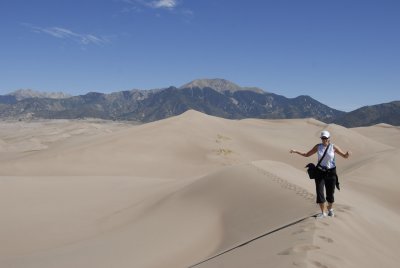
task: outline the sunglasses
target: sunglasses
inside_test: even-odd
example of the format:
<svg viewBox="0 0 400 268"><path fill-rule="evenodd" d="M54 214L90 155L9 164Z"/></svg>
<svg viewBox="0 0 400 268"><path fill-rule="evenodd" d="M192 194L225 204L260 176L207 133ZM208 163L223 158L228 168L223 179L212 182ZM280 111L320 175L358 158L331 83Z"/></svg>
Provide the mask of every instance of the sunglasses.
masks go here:
<svg viewBox="0 0 400 268"><path fill-rule="evenodd" d="M329 138L325 137L321 137L322 140L327 140Z"/></svg>

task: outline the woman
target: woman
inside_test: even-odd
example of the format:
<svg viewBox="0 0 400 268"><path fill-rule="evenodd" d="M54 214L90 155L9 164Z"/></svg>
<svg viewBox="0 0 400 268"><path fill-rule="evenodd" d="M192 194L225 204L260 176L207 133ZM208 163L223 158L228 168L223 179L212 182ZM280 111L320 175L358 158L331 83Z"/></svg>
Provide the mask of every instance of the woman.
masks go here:
<svg viewBox="0 0 400 268"><path fill-rule="evenodd" d="M296 150L290 150L290 153L296 153L305 157L308 157L316 153L318 154L318 162L324 154L326 148L327 150L326 154L322 160L320 166L322 166L325 171L323 173L323 177L316 179L315 178L317 201L315 201L319 204L321 211L317 216L317 218L323 218L327 216L334 217L334 211L332 207L334 202L334 194L337 177L336 173L335 154L336 153L343 157L347 159L350 155L348 151L345 153L336 145L330 143L330 134L327 130L322 131L320 136L322 143L315 145L309 152L305 153L300 152ZM325 197L324 190L326 190L326 200ZM328 202L327 208L325 204L327 200Z"/></svg>

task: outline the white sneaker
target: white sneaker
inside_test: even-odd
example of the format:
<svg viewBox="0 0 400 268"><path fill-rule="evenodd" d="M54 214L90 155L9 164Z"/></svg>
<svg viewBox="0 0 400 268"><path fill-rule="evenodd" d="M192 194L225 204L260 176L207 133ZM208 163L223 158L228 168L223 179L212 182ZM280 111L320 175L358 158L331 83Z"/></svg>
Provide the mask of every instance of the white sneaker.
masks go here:
<svg viewBox="0 0 400 268"><path fill-rule="evenodd" d="M327 217L327 213L323 212L325 213L320 213L316 215L316 219L321 219Z"/></svg>
<svg viewBox="0 0 400 268"><path fill-rule="evenodd" d="M330 217L334 217L335 216L334 211L335 210L332 209L328 210L328 216Z"/></svg>

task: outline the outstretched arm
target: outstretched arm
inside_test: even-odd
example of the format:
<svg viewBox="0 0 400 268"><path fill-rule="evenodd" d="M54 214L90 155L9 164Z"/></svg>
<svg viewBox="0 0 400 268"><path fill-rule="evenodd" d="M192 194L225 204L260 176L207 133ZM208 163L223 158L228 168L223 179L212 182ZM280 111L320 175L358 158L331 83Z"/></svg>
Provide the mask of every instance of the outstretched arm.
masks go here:
<svg viewBox="0 0 400 268"><path fill-rule="evenodd" d="M296 153L302 156L307 157L308 157L316 153L317 151L318 145L315 145L311 150L306 153L300 152L296 150L290 150L290 153Z"/></svg>
<svg viewBox="0 0 400 268"><path fill-rule="evenodd" d="M337 153L344 158L348 158L351 154L351 152L347 151L345 154L338 146L334 145L335 154L336 153Z"/></svg>

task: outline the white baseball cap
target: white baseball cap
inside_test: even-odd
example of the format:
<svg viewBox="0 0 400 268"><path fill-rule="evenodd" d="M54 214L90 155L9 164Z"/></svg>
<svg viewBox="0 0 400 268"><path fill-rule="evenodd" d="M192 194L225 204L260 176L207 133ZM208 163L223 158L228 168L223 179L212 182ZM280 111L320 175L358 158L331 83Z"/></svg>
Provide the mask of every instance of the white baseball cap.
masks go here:
<svg viewBox="0 0 400 268"><path fill-rule="evenodd" d="M321 132L320 138L324 137L329 138L330 138L330 133L327 131L325 130Z"/></svg>

